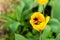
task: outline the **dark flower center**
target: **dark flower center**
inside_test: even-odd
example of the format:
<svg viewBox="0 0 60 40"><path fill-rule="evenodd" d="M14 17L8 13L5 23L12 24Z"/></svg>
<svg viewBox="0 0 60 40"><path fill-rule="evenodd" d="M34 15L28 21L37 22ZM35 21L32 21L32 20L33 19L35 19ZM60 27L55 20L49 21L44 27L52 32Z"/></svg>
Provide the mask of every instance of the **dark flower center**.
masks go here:
<svg viewBox="0 0 60 40"><path fill-rule="evenodd" d="M35 18L33 19L36 21L39 19Z"/></svg>
<svg viewBox="0 0 60 40"><path fill-rule="evenodd" d="M39 24L42 22L38 21L38 18L36 18L32 19L36 22L34 24L38 25Z"/></svg>

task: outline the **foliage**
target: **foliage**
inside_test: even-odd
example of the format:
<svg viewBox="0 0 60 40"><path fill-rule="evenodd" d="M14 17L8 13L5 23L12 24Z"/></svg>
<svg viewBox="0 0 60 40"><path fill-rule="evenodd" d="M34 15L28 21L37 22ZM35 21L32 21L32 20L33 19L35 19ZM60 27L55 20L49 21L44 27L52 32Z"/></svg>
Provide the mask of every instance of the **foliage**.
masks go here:
<svg viewBox="0 0 60 40"><path fill-rule="evenodd" d="M7 21L8 22L4 24L4 29L8 31L10 32L8 33L7 34L8 37L5 36L5 39L8 40L39 40L39 34L40 36L39 32L38 32L32 28L32 27L29 22L30 18L33 13L38 11L41 12L42 12L43 8L42 9L42 5L38 5L36 1L37 0L19 0L19 3L15 3L11 5L15 10L14 12L9 12L7 11L8 14L7 15L1 14L0 13L0 17L6 19ZM49 22L45 29L42 31L42 40L60 40L60 30L59 32L60 28L60 17L59 19L60 13L60 0L51 0L48 2L49 3L44 6L45 10L44 9L45 13L46 14L51 16L49 17L51 17ZM51 10L50 11L50 9L51 9ZM8 29L9 30L7 30L7 29Z"/></svg>

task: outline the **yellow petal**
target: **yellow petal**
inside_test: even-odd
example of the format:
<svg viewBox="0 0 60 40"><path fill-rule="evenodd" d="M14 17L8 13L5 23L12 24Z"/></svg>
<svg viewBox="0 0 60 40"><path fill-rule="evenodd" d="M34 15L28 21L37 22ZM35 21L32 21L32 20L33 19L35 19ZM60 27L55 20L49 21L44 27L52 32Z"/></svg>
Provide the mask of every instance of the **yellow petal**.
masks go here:
<svg viewBox="0 0 60 40"><path fill-rule="evenodd" d="M36 13L33 13L32 17L31 15L30 23L33 27L34 29L38 31L43 30L46 26L50 18L51 17L47 16L46 17L45 19L44 15L39 12L34 12ZM37 18L39 20L34 20L34 18ZM43 21L38 21L41 20ZM37 23L39 24L34 24Z"/></svg>
<svg viewBox="0 0 60 40"><path fill-rule="evenodd" d="M48 0L37 0L37 3L40 4L47 4L48 2Z"/></svg>
<svg viewBox="0 0 60 40"><path fill-rule="evenodd" d="M50 16L46 16L46 24L49 22Z"/></svg>
<svg viewBox="0 0 60 40"><path fill-rule="evenodd" d="M50 17L51 16L47 16L46 19L46 21L41 23L42 24L36 25L35 30L37 27L38 31L39 31L44 29L49 21Z"/></svg>
<svg viewBox="0 0 60 40"><path fill-rule="evenodd" d="M44 23L43 24L42 28L40 29L43 30L46 26L49 21L50 17L51 16L47 16Z"/></svg>
<svg viewBox="0 0 60 40"><path fill-rule="evenodd" d="M45 20L43 19L45 19L43 14L39 12L36 12L32 14L31 19L34 19L36 17L43 21Z"/></svg>
<svg viewBox="0 0 60 40"><path fill-rule="evenodd" d="M41 22L38 26L37 24L36 26L38 30L36 31L41 31L42 30L44 26L43 27L44 23L43 21L42 24Z"/></svg>

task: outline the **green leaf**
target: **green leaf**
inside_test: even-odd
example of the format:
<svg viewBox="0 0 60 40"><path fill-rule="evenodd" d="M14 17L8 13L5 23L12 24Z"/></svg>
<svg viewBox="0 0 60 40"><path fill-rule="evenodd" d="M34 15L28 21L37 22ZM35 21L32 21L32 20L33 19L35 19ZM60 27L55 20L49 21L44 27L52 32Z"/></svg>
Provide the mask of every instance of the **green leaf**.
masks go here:
<svg viewBox="0 0 60 40"><path fill-rule="evenodd" d="M40 37L39 33L37 33L31 37L27 38L30 40L39 40L39 36Z"/></svg>
<svg viewBox="0 0 60 40"><path fill-rule="evenodd" d="M18 21L21 21L22 18L21 18L23 14L22 15L23 11L25 5L23 1L21 0L19 1L21 2L17 5L16 6L16 16Z"/></svg>
<svg viewBox="0 0 60 40"><path fill-rule="evenodd" d="M35 7L37 6L36 0L23 0L26 6L25 5L24 12L22 13L26 14L27 13Z"/></svg>
<svg viewBox="0 0 60 40"><path fill-rule="evenodd" d="M60 33L59 33L56 38L56 40L60 40Z"/></svg>
<svg viewBox="0 0 60 40"><path fill-rule="evenodd" d="M15 22L11 24L10 23L9 27L11 30L11 31L15 32L20 24L19 22Z"/></svg>
<svg viewBox="0 0 60 40"><path fill-rule="evenodd" d="M60 31L60 22L56 19L52 18L49 23L50 28L51 26L52 32L60 33L59 29Z"/></svg>
<svg viewBox="0 0 60 40"><path fill-rule="evenodd" d="M24 36L17 34L15 34L15 40L29 40L24 37Z"/></svg>
<svg viewBox="0 0 60 40"><path fill-rule="evenodd" d="M48 40L56 40L53 38L49 39L45 39Z"/></svg>
<svg viewBox="0 0 60 40"><path fill-rule="evenodd" d="M60 16L59 18L60 14L60 0L50 0L49 4L52 8L51 15L51 17L58 19L60 22Z"/></svg>
<svg viewBox="0 0 60 40"><path fill-rule="evenodd" d="M10 22L14 22L15 20L9 16L1 14L0 13L0 17L5 19Z"/></svg>
<svg viewBox="0 0 60 40"><path fill-rule="evenodd" d="M42 34L42 40L46 40L51 31L51 29L49 25L47 25Z"/></svg>
<svg viewBox="0 0 60 40"><path fill-rule="evenodd" d="M31 32L29 32L25 35L28 37L28 36L31 37L33 36Z"/></svg>

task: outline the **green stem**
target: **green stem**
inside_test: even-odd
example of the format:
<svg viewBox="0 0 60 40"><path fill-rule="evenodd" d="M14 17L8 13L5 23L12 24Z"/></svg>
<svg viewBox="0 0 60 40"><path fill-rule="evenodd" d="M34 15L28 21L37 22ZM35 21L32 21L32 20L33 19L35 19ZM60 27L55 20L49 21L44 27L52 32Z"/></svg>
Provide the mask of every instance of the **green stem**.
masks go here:
<svg viewBox="0 0 60 40"><path fill-rule="evenodd" d="M43 6L43 16L44 14L44 4Z"/></svg>
<svg viewBox="0 0 60 40"><path fill-rule="evenodd" d="M40 40L42 40L42 31L40 31Z"/></svg>

